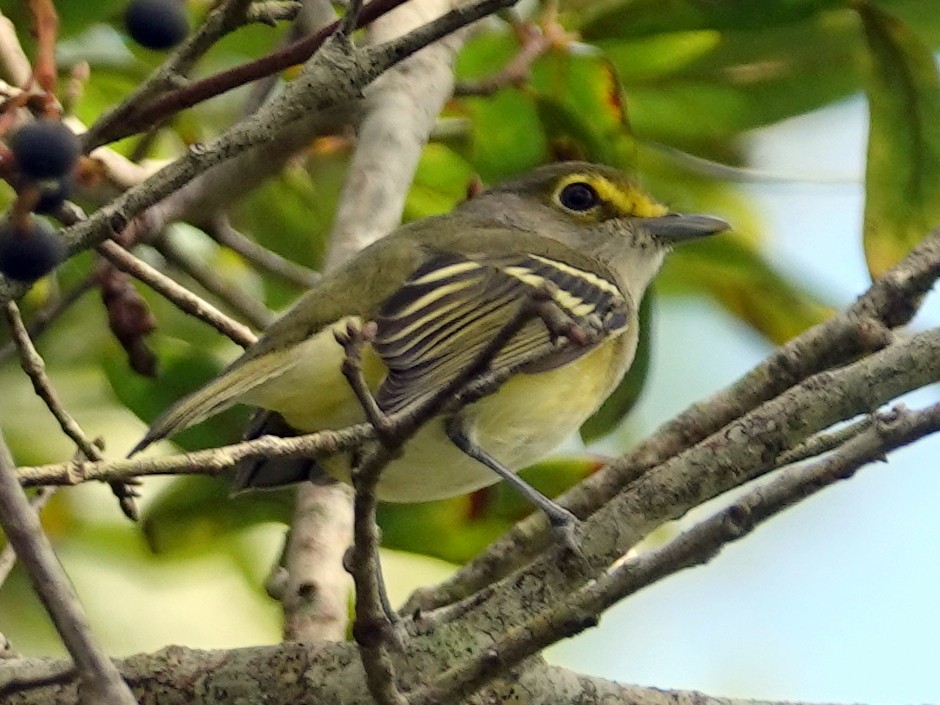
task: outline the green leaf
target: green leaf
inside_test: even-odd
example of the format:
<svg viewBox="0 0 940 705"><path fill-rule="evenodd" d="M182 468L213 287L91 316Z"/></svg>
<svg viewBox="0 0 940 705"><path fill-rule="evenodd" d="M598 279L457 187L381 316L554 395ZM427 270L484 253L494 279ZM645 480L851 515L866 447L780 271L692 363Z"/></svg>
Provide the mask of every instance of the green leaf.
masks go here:
<svg viewBox="0 0 940 705"><path fill-rule="evenodd" d="M857 55L860 48L853 16L847 11L834 11L799 22L760 29L698 29L672 32L637 38L614 37L597 40L597 45L616 66L631 104L631 121L635 134L709 156L728 159L728 143L742 132L817 108L857 89L861 81Z"/></svg>
<svg viewBox="0 0 940 705"><path fill-rule="evenodd" d="M636 353L632 364L624 378L598 411L583 424L580 430L580 435L585 443L590 443L607 435L617 428L621 421L635 405L641 394L649 373L650 363L651 337L653 333L653 309L652 302L654 291L648 291L641 303L639 314L640 322L640 333Z"/></svg>
<svg viewBox="0 0 940 705"><path fill-rule="evenodd" d="M515 90L504 90L486 98L467 98L461 101L461 113L471 119L471 135L468 146L461 151L486 183L495 183L511 175L517 175L545 161L548 155L548 146L534 105L530 98Z"/></svg>
<svg viewBox="0 0 940 705"><path fill-rule="evenodd" d="M747 30L762 30L808 18L824 10L841 7L841 0L764 0L757 2L750 0L723 0L719 2L702 2L698 0L622 0L612 3L585 3L581 0L567 0L563 6L580 5L581 14L586 17L579 30L587 40L614 36L625 38L680 31L705 29L718 30L736 29Z"/></svg>
<svg viewBox="0 0 940 705"><path fill-rule="evenodd" d="M563 50L556 50L540 58L533 66L531 84L540 119L554 154L566 157L574 157L621 166L630 162L634 148L627 117L626 100L614 66L603 57L596 54L580 55Z"/></svg>
<svg viewBox="0 0 940 705"><path fill-rule="evenodd" d="M142 520L142 528L149 547L155 552L175 552L196 553L218 549L218 540L225 535L262 523L275 522L288 523L293 507L293 491L286 490L246 493L233 497L229 495L229 483L221 478L203 476L179 477L162 490L148 505Z"/></svg>
<svg viewBox="0 0 940 705"><path fill-rule="evenodd" d="M865 225L865 248L869 269L873 277L879 276L905 256L930 230L940 224L940 78L932 52L908 26L869 3L860 1L853 4L862 21L871 57L867 89L870 120L866 182Z"/></svg>
<svg viewBox="0 0 940 705"><path fill-rule="evenodd" d="M453 150L441 144L430 143L424 149L410 190L406 200L403 219L408 221L448 212L467 197L467 190L475 175L473 167Z"/></svg>

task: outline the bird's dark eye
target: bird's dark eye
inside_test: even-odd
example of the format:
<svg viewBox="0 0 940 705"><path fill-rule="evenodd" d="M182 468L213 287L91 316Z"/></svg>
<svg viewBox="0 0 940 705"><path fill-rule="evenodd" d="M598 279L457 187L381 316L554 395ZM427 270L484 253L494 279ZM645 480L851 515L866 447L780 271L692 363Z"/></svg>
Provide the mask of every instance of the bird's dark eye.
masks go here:
<svg viewBox="0 0 940 705"><path fill-rule="evenodd" d="M559 194L559 201L563 207L573 211L582 212L590 210L596 206L599 202L599 197L597 192L594 187L587 183L583 182L574 182L565 186Z"/></svg>

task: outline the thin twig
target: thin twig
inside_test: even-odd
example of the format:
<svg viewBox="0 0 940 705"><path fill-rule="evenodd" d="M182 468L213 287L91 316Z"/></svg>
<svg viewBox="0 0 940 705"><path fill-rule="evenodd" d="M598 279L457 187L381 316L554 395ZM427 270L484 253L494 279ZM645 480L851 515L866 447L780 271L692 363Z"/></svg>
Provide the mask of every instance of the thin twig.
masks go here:
<svg viewBox="0 0 940 705"><path fill-rule="evenodd" d="M31 380L34 390L50 411L62 430L75 444L82 456L90 461L102 461L104 457L99 448L85 434L77 422L65 409L46 373L45 363L33 344L23 322L18 306L13 302L8 302L5 306L5 314L12 334L13 340L19 352L22 367ZM111 481L110 486L119 503L123 513L132 520L137 520L138 512L135 500L137 493L126 481Z"/></svg>
<svg viewBox="0 0 940 705"><path fill-rule="evenodd" d="M34 341L44 333L50 326L85 294L97 286L97 281L94 274L88 275L72 288L34 314L26 329L29 336ZM0 365L4 362L17 354L17 348L15 343L11 341L0 349Z"/></svg>
<svg viewBox="0 0 940 705"><path fill-rule="evenodd" d="M275 315L261 303L224 279L216 271L200 262L196 261L169 237L162 237L152 244L171 264L196 282L205 290L224 303L226 307L240 316L257 329L261 330L265 328L275 319Z"/></svg>
<svg viewBox="0 0 940 705"><path fill-rule="evenodd" d="M11 544L7 542L0 551L0 588L5 583L16 562L16 554ZM37 514L40 514L42 510L58 489L56 486L40 487L29 499L30 505ZM2 649L0 649L0 654L2 654Z"/></svg>
<svg viewBox="0 0 940 705"><path fill-rule="evenodd" d="M249 328L227 316L212 305L141 260L113 241L106 241L97 246L98 252L119 269L129 274L158 292L182 311L203 321L237 344L245 348L254 343L257 337Z"/></svg>
<svg viewBox="0 0 940 705"><path fill-rule="evenodd" d="M203 22L168 59L115 108L99 117L82 137L86 152L112 140L105 136L120 125L143 104L177 85L191 70L199 59L221 38L244 23L247 11L252 4L251 0L225 0L210 11ZM154 124L164 122L157 119Z"/></svg>
<svg viewBox="0 0 940 705"><path fill-rule="evenodd" d="M133 95L112 114L105 115L85 136L87 149L118 140L144 130L182 110L238 87L307 61L339 27L339 19L316 33L260 58L191 83L151 100L145 100ZM361 27L407 1L405 0L374 0L367 4L358 19Z"/></svg>
<svg viewBox="0 0 940 705"><path fill-rule="evenodd" d="M40 88L47 94L45 104L49 106L55 103L54 94L56 87L57 71L55 59L55 47L59 24L58 16L52 0L29 0L29 7L33 20L33 30L36 37L36 56L33 69L33 78Z"/></svg>
<svg viewBox="0 0 940 705"><path fill-rule="evenodd" d="M856 421L832 432L818 434L782 453L777 459L777 464L781 467L800 462L807 459L820 456L841 446L854 437L865 431L875 422L874 415L867 415Z"/></svg>
<svg viewBox="0 0 940 705"><path fill-rule="evenodd" d="M74 461L38 466L22 466L17 469L17 475L24 486L71 485L92 481L126 480L131 478L155 475L176 475L195 474L220 475L230 470L241 461L265 458L304 458L327 455L357 447L363 442L374 438L374 430L367 424L358 424L336 431L325 431L288 438L269 436L211 449L158 457L139 457L98 462Z"/></svg>
<svg viewBox="0 0 940 705"><path fill-rule="evenodd" d="M62 430L88 459L94 461L103 460L103 456L98 448L89 440L73 417L65 410L55 390L52 386L45 372L45 363L30 339L22 319L19 309L15 303L9 301L5 306L5 315L15 343L18 348L23 369L30 378L37 396L45 403Z"/></svg>
<svg viewBox="0 0 940 705"><path fill-rule="evenodd" d="M570 43L574 37L564 29L551 12L547 12L541 28L530 22L519 23L514 28L521 45L519 50L509 62L495 73L481 80L460 82L455 87L455 96L490 96L508 86L517 86L526 82L530 76L532 64L551 48Z"/></svg>
<svg viewBox="0 0 940 705"><path fill-rule="evenodd" d="M86 704L97 703L104 705L137 705L136 701L114 665L93 635L79 601L42 528L38 517L17 480L15 467L4 439L0 433L0 523L21 564L28 574L34 591L41 600L66 648L75 662L82 685L82 699Z"/></svg>
<svg viewBox="0 0 940 705"><path fill-rule="evenodd" d="M207 234L218 243L230 249L246 259L256 267L262 269L302 288L312 287L321 277L317 272L294 262L257 243L234 228L226 216L220 216L206 230Z"/></svg>

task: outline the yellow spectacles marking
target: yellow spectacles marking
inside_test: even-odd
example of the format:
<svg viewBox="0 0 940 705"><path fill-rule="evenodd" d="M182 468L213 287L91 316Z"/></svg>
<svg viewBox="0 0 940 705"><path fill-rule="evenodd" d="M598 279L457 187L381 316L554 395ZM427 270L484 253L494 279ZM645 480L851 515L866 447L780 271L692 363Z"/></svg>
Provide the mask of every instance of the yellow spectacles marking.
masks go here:
<svg viewBox="0 0 940 705"><path fill-rule="evenodd" d="M651 217L657 217L665 215L668 211L666 207L654 200L636 185L629 185L625 187L618 185L599 175L590 173L574 173L566 176L558 182L553 195L554 202L560 205L560 194L565 187L573 183L582 182L587 184L594 188L602 202L609 204L622 216ZM593 210L583 212L588 216Z"/></svg>

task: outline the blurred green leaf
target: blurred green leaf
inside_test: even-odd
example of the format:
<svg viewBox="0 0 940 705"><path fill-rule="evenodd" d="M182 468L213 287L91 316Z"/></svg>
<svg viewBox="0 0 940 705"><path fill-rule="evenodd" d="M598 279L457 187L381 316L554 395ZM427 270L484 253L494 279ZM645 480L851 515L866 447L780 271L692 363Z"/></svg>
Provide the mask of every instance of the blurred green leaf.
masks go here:
<svg viewBox="0 0 940 705"><path fill-rule="evenodd" d="M468 147L461 151L473 165L485 182L492 183L527 170L545 161L548 155L548 146L535 106L530 98L515 90L503 90L488 98L466 98L462 100L460 114L471 119L471 137Z"/></svg>
<svg viewBox="0 0 940 705"><path fill-rule="evenodd" d="M867 2L854 3L862 22L872 59L867 88L870 122L866 184L865 225L865 248L869 269L873 277L879 276L905 256L930 230L940 224L940 81L934 56L913 31L901 22Z"/></svg>
<svg viewBox="0 0 940 705"><path fill-rule="evenodd" d="M584 3L577 0L567 0L562 7L578 6L579 13L570 15L576 22L579 15L584 18L579 28L583 36L590 40L608 37L628 38L680 31L705 29L718 30L765 30L811 17L824 10L841 7L841 0L763 0L757 3L750 0L724 0L720 2L702 2L698 0L620 0L616 2L600 2Z"/></svg>
<svg viewBox="0 0 940 705"><path fill-rule="evenodd" d="M797 23L763 28L759 31L702 29L674 32L637 39L614 38L598 40L596 44L616 66L629 99L631 120L636 135L728 161L736 161L730 142L744 131L810 110L847 95L858 88L860 81L857 56L860 50L854 18L848 11L833 11Z"/></svg>
<svg viewBox="0 0 940 705"><path fill-rule="evenodd" d="M612 64L600 55L580 55L557 49L541 57L533 66L531 84L540 119L554 154L569 158L573 157L622 166L632 161L634 143L630 135L625 99L619 79Z"/></svg>
<svg viewBox="0 0 940 705"><path fill-rule="evenodd" d="M241 494L234 497L230 496L229 482L223 478L199 476L177 478L149 503L142 519L142 528L148 544L153 552L168 552L196 554L217 549L221 537L260 523L277 522L286 524L290 518L293 506L293 491L289 489Z"/></svg>
<svg viewBox="0 0 940 705"><path fill-rule="evenodd" d="M468 187L476 174L471 165L453 150L441 144L431 143L426 146L419 162L415 177L405 203L403 220L410 221L447 212L467 197Z"/></svg>

